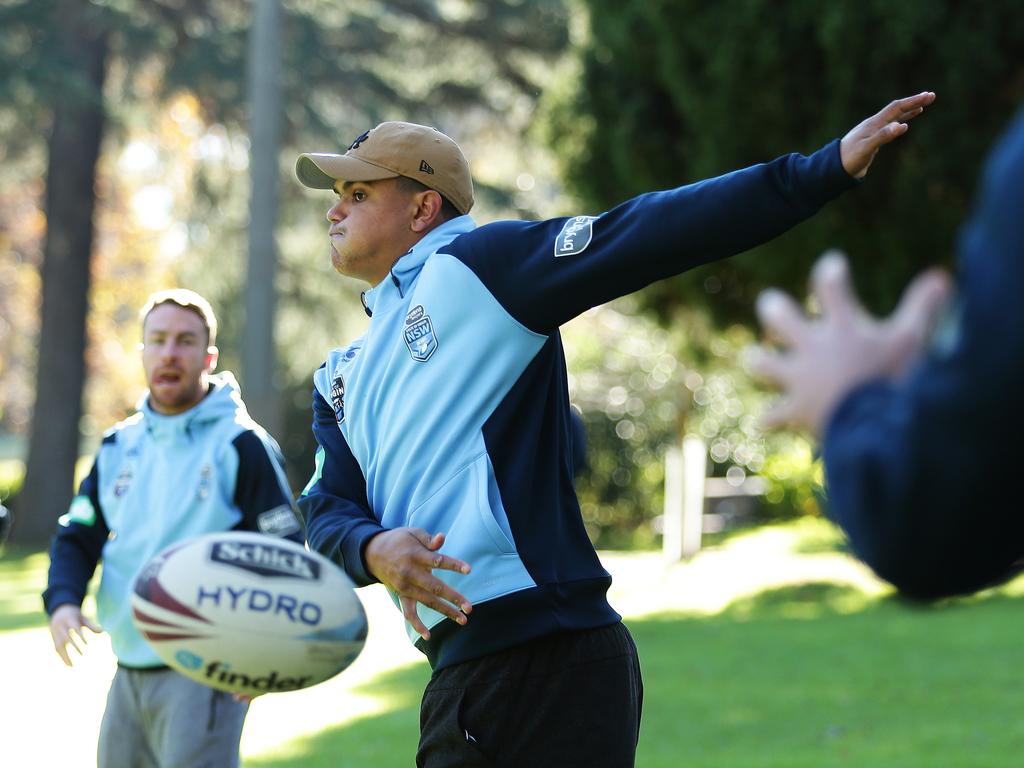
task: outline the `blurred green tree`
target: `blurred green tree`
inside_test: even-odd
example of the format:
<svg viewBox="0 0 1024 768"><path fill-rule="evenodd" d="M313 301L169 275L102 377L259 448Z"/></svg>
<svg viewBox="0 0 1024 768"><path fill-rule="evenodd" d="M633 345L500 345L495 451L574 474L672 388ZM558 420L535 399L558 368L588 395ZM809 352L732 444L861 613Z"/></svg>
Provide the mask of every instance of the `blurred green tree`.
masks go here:
<svg viewBox="0 0 1024 768"><path fill-rule="evenodd" d="M277 334L278 362L276 374L285 412L280 438L293 487L304 487L313 463L310 429L311 376L330 348L359 333L365 320L358 294L364 286L334 274L327 255L322 216L331 202L328 195L314 196L293 181L293 163L298 151L343 151L352 139L382 120L399 119L436 125L457 139L472 159L478 202L473 214L513 211L531 216L545 201L543 194L525 195L516 185L517 174L528 169L532 156L521 138L531 124L544 79L568 44L567 13L562 0L489 0L485 2L425 2L421 0L383 0L352 6L321 0L286 4L282 54L283 100L287 105L281 151ZM210 157L195 166L195 196L183 211L189 233L189 257L177 267L181 279L212 298L223 314L222 334L225 366L236 367L244 320L242 293L246 277L242 254L247 221L243 188L229 158ZM232 107L202 90L191 89L198 100L198 120L212 138L233 142L243 130L244 104ZM215 272L205 266L214 258L221 268Z"/></svg>
<svg viewBox="0 0 1024 768"><path fill-rule="evenodd" d="M29 445L28 469L18 509L66 508L78 453L78 429L85 372L84 357L95 200L95 173L106 117L102 95L108 60L109 25L85 2L61 2L48 9L60 17L44 45L53 54L54 65L46 70L53 78L51 124L47 141L46 232L43 249L41 322L36 382L36 405ZM21 526L15 528L15 541L37 543L49 536L39 524L42 515L25 515ZM47 518L47 528L52 529L52 518Z"/></svg>
<svg viewBox="0 0 1024 768"><path fill-rule="evenodd" d="M166 57L169 61L187 63L195 47L189 45L189 30L211 22L213 4L202 0L188 0L170 5L154 0L138 0L103 4L80 0L43 0L39 2L9 2L2 10L3 42L0 46L0 69L4 74L2 95L11 95L4 122L4 135L30 143L28 126L47 125L44 211L46 226L41 267L41 317L35 379L35 400L24 483L15 508L20 513L14 531L14 540L28 546L43 544L52 532L53 520L69 503L79 446L79 434L86 369L86 333L94 248L94 213L97 207L97 168L108 127L119 128L116 112L111 122L109 72L121 69L120 84L145 84L147 78L122 74ZM245 14L244 3L216 3L219 9Z"/></svg>
<svg viewBox="0 0 1024 768"><path fill-rule="evenodd" d="M1015 1L969 4L950 0L805 2L661 0L580 0L572 64L545 95L539 129L562 161L564 182L588 212L607 209L630 196L700 180L794 151L809 153L847 130L890 99L927 89L938 92L936 105L873 165L863 189L841 199L786 235L751 252L653 285L600 313L615 312L617 326L611 334L592 317L582 340L578 329L566 329L570 370L587 371L574 377L573 401L582 408L588 429L591 470L577 482L585 521L599 545L646 544L654 540L648 521L662 511L662 449L688 430L708 441L711 473L756 472L769 482L761 510L772 515L817 514L819 478L808 444L797 436L759 434L755 418L769 396L753 387L738 361L740 347L754 338L752 311L759 290L777 284L802 296L810 264L827 248L840 246L850 254L861 293L875 310L889 310L907 280L925 265L949 261L960 221L965 217L986 147L1024 99L1024 17ZM661 349L656 359L641 351Z"/></svg>
<svg viewBox="0 0 1024 768"><path fill-rule="evenodd" d="M546 134L564 161L566 183L593 209L602 210L638 193L699 180L795 151L807 153L840 135L891 99L925 90L937 91L938 101L898 144L886 150L872 167L863 189L842 199L791 232L751 252L645 289L642 298L645 308L667 319L680 304L703 304L720 322L750 321L754 297L765 285L779 285L802 294L810 263L829 246L849 252L861 293L875 309L890 308L908 279L926 264L947 261L954 249L954 235L973 195L980 160L993 138L1024 99L1024 15L1015 0L972 3L949 0L801 2L778 3L771 0L713 3L696 0L582 0L589 22L576 47L577 68L550 96L546 112Z"/></svg>
<svg viewBox="0 0 1024 768"><path fill-rule="evenodd" d="M699 435L708 447L708 476L726 478L727 482L738 486L747 475L759 475L765 482L765 495L752 505L725 503L715 511L734 510L725 522L729 526L819 512L816 493L821 481L806 440L784 433L763 434L756 418L771 398L740 369L741 352L755 340L752 330L738 323L719 330L699 308L680 308L676 321L666 328L640 309L639 293L590 310L563 327L571 402L581 411L587 435L587 465L575 482L584 522L596 546L607 548L651 547L658 541L656 522L664 507L664 454L669 445L679 445L683 432Z"/></svg>
<svg viewBox="0 0 1024 768"><path fill-rule="evenodd" d="M177 106L173 120L196 131L186 157L160 146L170 158L168 176L178 177L177 162L194 170L181 223L189 261L174 269L179 281L210 295L225 317L223 346L237 349L241 335L247 161L238 162L238 148L246 149L245 57L251 7L241 0L9 0L0 9L0 130L6 159L25 151L30 169L21 178L43 173L37 145L48 135L44 256L41 261L43 307L37 358L36 401L32 423L27 477L17 502L16 540L29 546L44 543L71 494L74 459L78 452L90 282L95 270L94 207L102 220L104 200L96 197L117 171L103 160L123 148L124 140ZM285 150L281 159L282 180L288 177L298 136L307 150L314 141L336 150L380 119L397 116L461 129L467 135L521 128L531 116L545 62L567 44L565 11L561 0L490 0L486 2L383 0L352 6L321 0L296 0L286 5L284 37ZM287 374L302 369L302 399L308 409L308 348L319 336L309 333L308 317L319 309L333 316L338 291L308 278L308 238L298 237L284 253L285 268L277 281L285 292L281 313L284 386L301 386ZM284 235L293 235L299 190L286 183ZM496 185L482 184L481 195L510 205L514 199L507 180ZM24 271L3 265L27 292ZM117 308L133 324L136 305ZM308 419L301 419L303 444L308 443ZM88 373L101 380L107 373L92 367ZM20 365L31 363L23 352L16 358ZM4 297L4 307L24 304ZM316 346L317 359L330 344Z"/></svg>

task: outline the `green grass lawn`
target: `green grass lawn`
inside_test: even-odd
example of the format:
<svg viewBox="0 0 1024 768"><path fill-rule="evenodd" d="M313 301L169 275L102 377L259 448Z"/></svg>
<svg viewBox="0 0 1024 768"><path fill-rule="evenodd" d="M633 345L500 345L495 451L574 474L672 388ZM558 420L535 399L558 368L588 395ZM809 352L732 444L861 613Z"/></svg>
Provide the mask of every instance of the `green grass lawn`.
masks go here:
<svg viewBox="0 0 1024 768"><path fill-rule="evenodd" d="M645 683L644 716L637 766L650 767L824 768L830 766L964 767L1012 766L1024 763L1024 696L1021 692L1024 671L1022 581L977 597L924 607L889 596L877 597L837 583L814 582L768 590L735 600L723 611L709 616L667 613L627 621L639 645ZM416 741L419 698L429 672L423 664L382 673L364 687L390 702L388 711L328 729L247 760L247 767L409 766ZM0 632L42 622L34 596L45 573L45 563L36 556L0 560ZM825 541L812 524L807 530L808 541Z"/></svg>
<svg viewBox="0 0 1024 768"><path fill-rule="evenodd" d="M808 766L1007 766L1020 764L1024 739L1024 724L1020 719L1021 606L1018 599L1001 596L927 609L909 606L894 599L863 601L858 593L825 583L777 589L738 603L714 617L663 616L632 623L640 650L646 685L645 714L638 766Z"/></svg>
<svg viewBox="0 0 1024 768"><path fill-rule="evenodd" d="M46 571L48 567L48 559L45 553L28 554L7 549L0 558L0 632L46 625L46 620L40 595L46 581Z"/></svg>
<svg viewBox="0 0 1024 768"><path fill-rule="evenodd" d="M628 622L639 646L645 682L644 716L637 765L646 768L743 766L749 768L823 768L827 766L978 767L1020 765L1024 751L1024 723L1021 719L1021 600L1000 594L931 608L909 606L894 599L866 600L861 593L826 583L774 590L740 602L717 616L662 615ZM396 707L383 716L357 721L290 744L286 749L246 762L264 768L348 766L408 766L417 731L418 697L427 678L427 669L416 667L389 674L373 683L374 691L387 691Z"/></svg>

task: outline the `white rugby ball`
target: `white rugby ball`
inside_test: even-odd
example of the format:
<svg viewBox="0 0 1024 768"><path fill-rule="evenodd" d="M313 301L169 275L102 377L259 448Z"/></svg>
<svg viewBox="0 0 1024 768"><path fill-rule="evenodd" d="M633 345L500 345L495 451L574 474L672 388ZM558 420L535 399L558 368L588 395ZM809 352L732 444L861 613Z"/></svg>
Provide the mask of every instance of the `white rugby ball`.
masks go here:
<svg viewBox="0 0 1024 768"><path fill-rule="evenodd" d="M336 564L292 541L254 533L235 531L210 534L174 544L156 555L136 576L132 597L134 624L162 660L187 677L214 688L235 693L256 694L301 689L326 680L348 667L363 648L367 631L366 614L350 580Z"/></svg>

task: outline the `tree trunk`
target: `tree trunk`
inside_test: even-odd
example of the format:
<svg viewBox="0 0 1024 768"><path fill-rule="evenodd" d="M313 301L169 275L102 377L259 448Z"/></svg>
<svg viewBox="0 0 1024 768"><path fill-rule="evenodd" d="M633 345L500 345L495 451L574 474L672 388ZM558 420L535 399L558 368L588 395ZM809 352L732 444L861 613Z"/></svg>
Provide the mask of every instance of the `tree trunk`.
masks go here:
<svg viewBox="0 0 1024 768"><path fill-rule="evenodd" d="M84 0L68 0L61 15L62 51L69 68L56 88L49 141L45 209L47 223L42 270L42 312L36 380L36 395L25 482L16 502L12 541L24 547L41 547L54 532L57 518L66 511L73 492L74 470L79 451L79 427L85 371L86 324L93 239L94 181L105 119L102 91L108 50L107 31L92 5Z"/></svg>

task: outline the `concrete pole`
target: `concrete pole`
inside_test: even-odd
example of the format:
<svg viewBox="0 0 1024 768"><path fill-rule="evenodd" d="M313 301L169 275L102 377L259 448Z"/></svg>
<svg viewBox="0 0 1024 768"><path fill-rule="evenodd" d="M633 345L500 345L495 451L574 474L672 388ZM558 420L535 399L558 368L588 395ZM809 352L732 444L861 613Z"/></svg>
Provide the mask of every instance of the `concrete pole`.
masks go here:
<svg viewBox="0 0 1024 768"><path fill-rule="evenodd" d="M250 168L251 184L248 269L245 302L245 323L242 340L243 394L253 416L269 431L280 438L281 415L278 392L275 382L276 357L274 340L276 251L274 238L278 208L278 159L282 118L280 72L280 38L281 16L279 0L255 0L253 20L249 36L248 79L250 114Z"/></svg>

